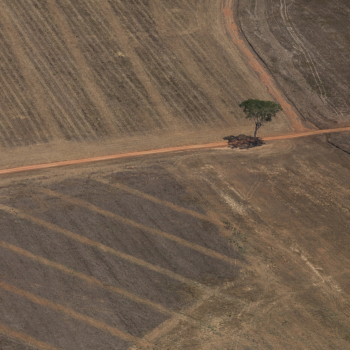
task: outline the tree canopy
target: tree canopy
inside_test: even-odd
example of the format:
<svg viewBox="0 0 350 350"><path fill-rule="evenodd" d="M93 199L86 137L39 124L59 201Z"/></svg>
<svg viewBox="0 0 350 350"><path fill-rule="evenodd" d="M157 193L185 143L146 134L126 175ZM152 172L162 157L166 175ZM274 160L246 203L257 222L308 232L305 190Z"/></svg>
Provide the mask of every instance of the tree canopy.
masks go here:
<svg viewBox="0 0 350 350"><path fill-rule="evenodd" d="M246 119L253 119L255 123L255 128L254 137L256 140L256 135L258 130L264 123L269 122L275 117L278 112L283 110L280 105L272 101L265 101L253 99L248 99L240 104L239 107L243 108L243 111L246 115Z"/></svg>

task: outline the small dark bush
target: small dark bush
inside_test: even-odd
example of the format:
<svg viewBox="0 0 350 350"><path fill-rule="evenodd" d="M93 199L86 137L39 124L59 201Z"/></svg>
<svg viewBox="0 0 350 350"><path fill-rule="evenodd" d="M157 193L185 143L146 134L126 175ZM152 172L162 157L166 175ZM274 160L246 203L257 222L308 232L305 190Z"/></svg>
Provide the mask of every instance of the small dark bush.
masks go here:
<svg viewBox="0 0 350 350"><path fill-rule="evenodd" d="M265 142L260 138L255 138L251 136L241 134L237 136L232 135L224 137L223 139L228 141L228 145L232 148L246 149L254 147L263 145Z"/></svg>

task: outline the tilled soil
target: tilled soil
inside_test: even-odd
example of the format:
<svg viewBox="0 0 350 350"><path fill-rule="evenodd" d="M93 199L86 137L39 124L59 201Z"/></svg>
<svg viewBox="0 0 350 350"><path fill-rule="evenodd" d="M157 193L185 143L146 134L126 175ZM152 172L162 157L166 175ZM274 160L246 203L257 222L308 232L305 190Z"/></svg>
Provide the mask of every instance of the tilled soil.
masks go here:
<svg viewBox="0 0 350 350"><path fill-rule="evenodd" d="M222 17L220 3L202 0L190 4L186 1L107 1L57 0L26 2L15 0L1 2L0 15L1 74L0 87L1 104L0 113L0 145L4 150L24 146L68 142L93 142L133 137L144 137L139 148L147 141L146 135L169 135L173 133L193 132L210 129L245 128L248 124L242 119L238 104L243 100L252 96L266 99L270 98L262 83L249 69L227 37L222 27ZM288 121L283 127L288 130Z"/></svg>
<svg viewBox="0 0 350 350"><path fill-rule="evenodd" d="M269 141L263 146L247 150L221 149L151 156L140 159L122 160L1 177L0 193L1 253L1 279L0 284L2 312L0 317L1 347L21 350L22 344L42 349L150 348L161 349L228 349L232 348L287 349L349 349L349 236L349 155L326 142L326 135L301 139Z"/></svg>

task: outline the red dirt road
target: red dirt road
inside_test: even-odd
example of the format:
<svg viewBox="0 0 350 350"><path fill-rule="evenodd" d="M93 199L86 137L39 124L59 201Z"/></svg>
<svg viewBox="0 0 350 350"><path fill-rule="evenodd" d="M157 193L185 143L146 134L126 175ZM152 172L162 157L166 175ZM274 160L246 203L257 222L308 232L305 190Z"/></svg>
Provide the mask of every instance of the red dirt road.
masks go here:
<svg viewBox="0 0 350 350"><path fill-rule="evenodd" d="M226 30L233 42L239 49L241 51L242 55L246 57L248 63L252 68L259 76L260 79L267 88L270 93L278 102L283 108L284 113L286 114L291 121L294 129L297 132L301 132L305 130L305 129L296 113L293 110L290 104L288 103L271 78L264 69L247 47L244 41L240 38L240 34L237 25L234 20L234 15L232 9L232 0L228 0L225 6L222 6L222 10L224 17L224 22Z"/></svg>
<svg viewBox="0 0 350 350"><path fill-rule="evenodd" d="M218 142L214 143L182 146L151 150L126 153L103 156L81 159L64 161L42 164L38 164L27 166L5 169L0 170L0 175L10 174L34 170L39 170L64 166L81 164L125 158L129 158L133 157L175 152L195 150L227 147L227 142ZM296 138L321 134L332 133L346 131L350 131L350 126L341 128L320 130L312 130L300 133L266 137L261 138L266 141Z"/></svg>

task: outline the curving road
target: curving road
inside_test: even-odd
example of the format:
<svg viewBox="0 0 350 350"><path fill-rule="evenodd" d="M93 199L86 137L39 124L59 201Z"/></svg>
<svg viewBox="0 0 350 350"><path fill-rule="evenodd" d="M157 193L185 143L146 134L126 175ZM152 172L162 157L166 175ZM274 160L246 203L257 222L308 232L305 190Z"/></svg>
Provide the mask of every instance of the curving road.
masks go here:
<svg viewBox="0 0 350 350"><path fill-rule="evenodd" d="M232 8L233 0L227 0L222 2L222 10L225 28L228 35L232 41L244 57L244 58L250 66L258 75L263 84L264 84L270 93L278 102L282 107L284 112L291 121L293 127L296 132L301 132L306 130L299 118L281 92L266 71L248 48L241 36L237 25L234 19L234 14Z"/></svg>

